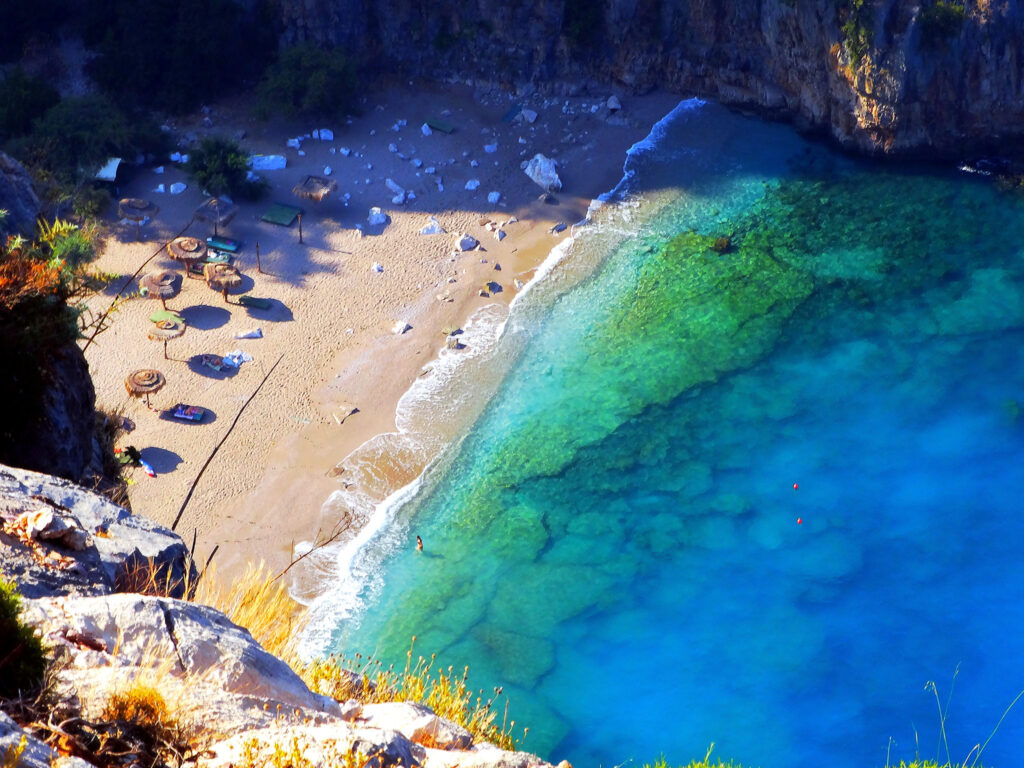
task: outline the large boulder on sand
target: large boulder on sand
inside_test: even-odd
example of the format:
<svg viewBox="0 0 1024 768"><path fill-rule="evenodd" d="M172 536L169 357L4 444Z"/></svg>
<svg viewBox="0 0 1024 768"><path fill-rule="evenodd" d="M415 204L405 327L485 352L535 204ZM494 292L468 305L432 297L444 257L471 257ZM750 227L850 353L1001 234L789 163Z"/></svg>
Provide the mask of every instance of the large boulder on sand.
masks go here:
<svg viewBox="0 0 1024 768"><path fill-rule="evenodd" d="M561 191L562 183L557 173L555 161L542 154L538 153L529 161L524 169L527 176L547 192Z"/></svg>

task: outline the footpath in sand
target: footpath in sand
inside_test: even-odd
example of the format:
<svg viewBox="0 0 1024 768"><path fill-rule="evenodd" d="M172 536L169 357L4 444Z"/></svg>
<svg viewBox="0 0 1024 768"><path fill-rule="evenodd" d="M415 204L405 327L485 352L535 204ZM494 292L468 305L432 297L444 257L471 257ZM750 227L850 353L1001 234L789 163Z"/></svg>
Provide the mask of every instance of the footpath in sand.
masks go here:
<svg viewBox="0 0 1024 768"><path fill-rule="evenodd" d="M286 168L259 172L272 186L263 201L246 204L220 234L243 242L236 261L244 282L227 303L201 279L184 279L181 293L166 303L187 321L187 333L169 342L167 361L161 344L146 337L159 302L136 296L119 304L111 325L86 351L100 407L120 411L136 425L118 444L136 446L156 471L155 479L131 469L130 501L135 511L170 526L203 465L270 368L281 361L204 472L176 529L188 541L197 536L196 557L201 563L217 545L217 566L229 572L258 559L280 569L291 560L293 543L316 538L322 504L346 479L337 475L337 464L372 436L394 430L396 403L446 343L444 329L458 328L486 302L507 302L569 230L553 231L581 220L591 199L616 185L627 152L679 99L663 93L625 99L623 110L610 112L605 98L517 98L511 95L476 96L469 87L408 84L365 97L360 116L331 123L251 119L246 104L226 104L170 124L176 138L231 136L250 153L285 156ZM134 169L120 196L146 198L160 207L137 243L135 227L114 221L96 268L127 276L176 233L205 239L213 227L190 220L205 198L174 162ZM519 167L538 152L556 159L563 186L554 203L539 200L542 191ZM167 384L150 398L152 409L126 394L124 379L131 371L149 368L163 372ZM291 189L307 174L323 175L327 166L339 189L320 203L295 198ZM302 245L296 224L286 228L259 220L275 201L302 207ZM253 357L234 372L216 372L197 363L201 354L226 355L238 349ZM198 405L209 411L202 423L183 422L160 413L178 403ZM164 250L143 272L182 268ZM285 143L322 127L333 131L332 141L304 138L296 148ZM271 300L269 310L238 305L241 293ZM92 311L103 311L122 281L90 301ZM516 104L536 113L536 120L502 120ZM386 226L371 227L366 218L375 205L390 217ZM452 125L453 133L421 131L428 118ZM474 236L482 248L462 252L457 246L462 233ZM399 205L387 178L415 196ZM435 216L446 234L418 234ZM178 183L188 185L182 193L155 192ZM263 338L235 338L259 327ZM490 280L502 290L479 295ZM255 267L258 242L262 272Z"/></svg>

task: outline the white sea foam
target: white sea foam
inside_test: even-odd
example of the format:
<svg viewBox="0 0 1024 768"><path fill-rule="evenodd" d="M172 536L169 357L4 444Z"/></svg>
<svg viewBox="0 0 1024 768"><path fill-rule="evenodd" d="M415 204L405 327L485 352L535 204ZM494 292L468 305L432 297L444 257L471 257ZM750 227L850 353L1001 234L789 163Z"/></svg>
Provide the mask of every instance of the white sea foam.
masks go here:
<svg viewBox="0 0 1024 768"><path fill-rule="evenodd" d="M658 146L674 119L705 104L699 99L685 100L652 127L651 133L628 150L622 181L613 190L592 203L583 226L574 226L570 237L557 244L508 306L493 303L476 310L458 338L465 347L458 350L444 349L402 397L396 409L396 432L375 436L338 464L348 484L332 494L320 512L326 528L338 521L349 521L353 533L343 535L330 545L314 549L312 542L297 544L295 555L309 553L298 569L291 595L309 607L309 621L301 643L301 652L309 657L328 652L332 635L341 621L357 623L364 607L382 588L384 565L392 555L408 544L411 517L415 514L415 499L429 493L533 332L537 317L558 296L596 267L596 263L566 264L581 236L603 241L623 239L635 233L633 216L639 202L628 199L628 184L635 174L635 158Z"/></svg>

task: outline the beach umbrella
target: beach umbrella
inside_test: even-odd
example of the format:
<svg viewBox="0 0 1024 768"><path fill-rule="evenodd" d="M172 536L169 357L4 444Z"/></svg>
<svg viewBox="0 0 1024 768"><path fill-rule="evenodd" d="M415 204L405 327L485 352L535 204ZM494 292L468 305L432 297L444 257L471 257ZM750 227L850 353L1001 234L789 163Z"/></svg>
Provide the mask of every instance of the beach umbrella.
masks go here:
<svg viewBox="0 0 1024 768"><path fill-rule="evenodd" d="M177 338L183 335L187 327L185 323L176 321L171 319L165 319L155 323L148 333L148 337L152 340L163 341L164 351L164 358L169 359L167 353L167 343L170 339Z"/></svg>
<svg viewBox="0 0 1024 768"><path fill-rule="evenodd" d="M209 286L221 292L225 302L228 300L228 290L240 286L242 282L242 278L237 268L232 265L217 263L215 264L206 264L204 267L204 276Z"/></svg>
<svg viewBox="0 0 1024 768"><path fill-rule="evenodd" d="M176 296L180 289L182 281L181 276L169 270L162 270L144 275L140 280L140 287L144 289L150 298L159 298L165 310L166 308L166 299Z"/></svg>
<svg viewBox="0 0 1024 768"><path fill-rule="evenodd" d="M224 198L212 197L203 203L195 210L194 218L214 225L214 237L218 235L218 226L226 226L235 216L239 209L237 205Z"/></svg>
<svg viewBox="0 0 1024 768"><path fill-rule="evenodd" d="M205 258L207 250L206 244L196 238L190 237L178 237L168 243L167 248L169 254L172 259L185 263L187 277L192 265Z"/></svg>
<svg viewBox="0 0 1024 768"><path fill-rule="evenodd" d="M158 206L151 202L140 198L124 198L119 201L118 206L118 214L120 218L136 222L137 228L137 240L141 239L141 222L148 218L152 218L159 210Z"/></svg>
<svg viewBox="0 0 1024 768"><path fill-rule="evenodd" d="M165 385L166 381L162 373L153 369L140 369L129 374L125 381L126 391L133 397L145 397L146 406L150 408L149 395L158 391Z"/></svg>
<svg viewBox="0 0 1024 768"><path fill-rule="evenodd" d="M293 193L298 197L320 202L329 194L338 189L338 184L336 180L318 176L307 175L301 182L293 187Z"/></svg>

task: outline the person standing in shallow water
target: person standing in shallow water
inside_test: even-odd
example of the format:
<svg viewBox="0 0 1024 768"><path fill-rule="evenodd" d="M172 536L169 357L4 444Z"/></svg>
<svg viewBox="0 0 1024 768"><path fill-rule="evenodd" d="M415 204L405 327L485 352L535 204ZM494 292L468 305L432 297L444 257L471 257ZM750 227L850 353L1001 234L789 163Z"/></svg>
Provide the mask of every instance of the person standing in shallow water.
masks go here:
<svg viewBox="0 0 1024 768"><path fill-rule="evenodd" d="M416 551L422 552L423 550L423 542L420 536L418 534L416 537Z"/></svg>

